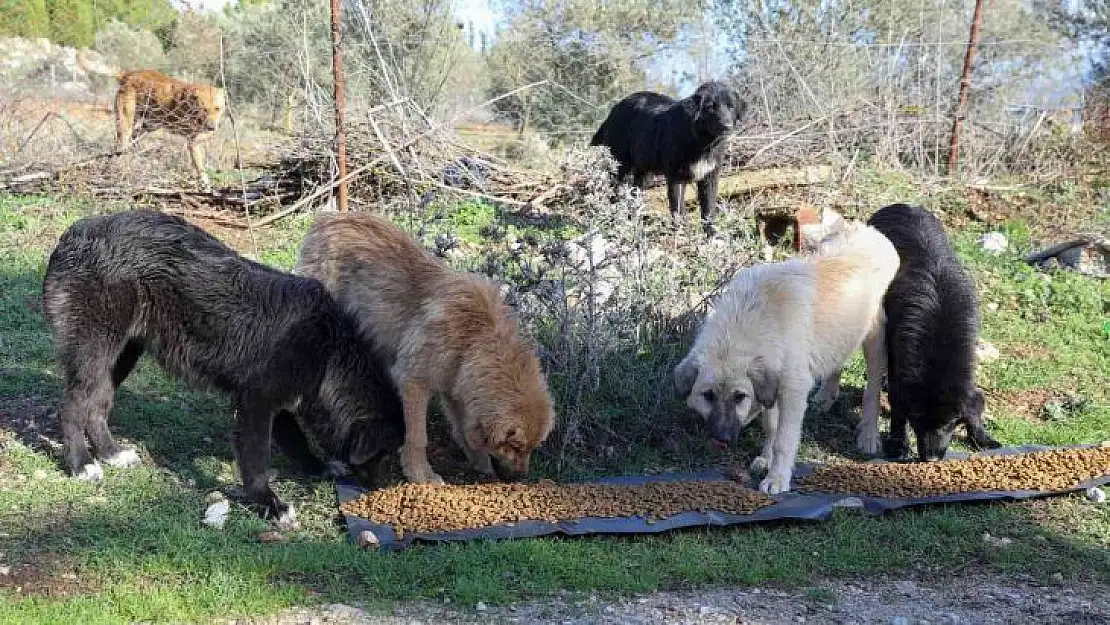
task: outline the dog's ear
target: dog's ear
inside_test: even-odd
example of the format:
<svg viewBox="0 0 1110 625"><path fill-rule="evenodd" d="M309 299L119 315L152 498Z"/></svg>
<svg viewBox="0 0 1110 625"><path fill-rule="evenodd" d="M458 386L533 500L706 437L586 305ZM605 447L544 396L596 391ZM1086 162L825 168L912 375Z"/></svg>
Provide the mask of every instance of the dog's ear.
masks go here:
<svg viewBox="0 0 1110 625"><path fill-rule="evenodd" d="M693 387L698 375L698 368L693 358L687 357L673 370L674 382L676 390L680 397L686 398L693 389Z"/></svg>
<svg viewBox="0 0 1110 625"><path fill-rule="evenodd" d="M765 362L761 360L756 360L749 371L749 378L752 382L754 394L756 398L764 407L769 408L775 405L779 391L780 381L777 372L770 371Z"/></svg>

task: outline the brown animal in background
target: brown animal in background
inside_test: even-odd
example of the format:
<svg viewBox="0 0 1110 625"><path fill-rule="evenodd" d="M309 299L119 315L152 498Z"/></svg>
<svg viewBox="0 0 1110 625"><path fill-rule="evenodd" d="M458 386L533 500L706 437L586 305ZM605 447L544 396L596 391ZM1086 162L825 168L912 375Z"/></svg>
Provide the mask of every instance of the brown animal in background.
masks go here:
<svg viewBox="0 0 1110 625"><path fill-rule="evenodd" d="M192 83L178 80L154 70L117 71L90 60L84 50L77 54L78 65L88 72L116 77L119 84L115 99L115 114L117 150L123 152L129 149L136 127L141 133L162 129L186 139L191 161L203 187L207 189L210 185L205 169L205 152L201 142L217 129L223 117L226 106L226 93L224 89L204 83Z"/></svg>
<svg viewBox="0 0 1110 625"><path fill-rule="evenodd" d="M476 470L511 480L527 474L531 452L546 439L553 425L554 416L546 382L534 350L520 336L518 325L502 302L495 285L480 276L449 270L407 234L386 219L370 215L345 213L318 216L303 243L295 273L320 279L338 301L356 314L362 327L378 343L402 397L406 432L400 458L406 478L414 482L443 483L427 461L426 410L432 392L439 395L454 437Z"/></svg>

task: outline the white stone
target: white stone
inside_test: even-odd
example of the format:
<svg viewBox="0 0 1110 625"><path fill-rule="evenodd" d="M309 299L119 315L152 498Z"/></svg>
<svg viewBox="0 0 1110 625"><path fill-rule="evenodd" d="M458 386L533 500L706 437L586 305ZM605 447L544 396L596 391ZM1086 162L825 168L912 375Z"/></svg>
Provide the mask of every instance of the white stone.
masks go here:
<svg viewBox="0 0 1110 625"><path fill-rule="evenodd" d="M979 341L976 350L977 357L980 362L992 362L998 360L1001 356L1001 352L992 344L985 341Z"/></svg>
<svg viewBox="0 0 1110 625"><path fill-rule="evenodd" d="M992 232L983 235L979 238L978 243L984 250L994 254L1000 254L1004 252L1008 249L1008 241L1005 235L1000 232Z"/></svg>
<svg viewBox="0 0 1110 625"><path fill-rule="evenodd" d="M230 503L225 499L209 505L205 512L203 522L204 524L217 529L222 529L227 519L230 509Z"/></svg>
<svg viewBox="0 0 1110 625"><path fill-rule="evenodd" d="M1086 490L1086 495L1089 500L1098 504L1106 503L1107 497L1105 491L1098 487L1091 487Z"/></svg>

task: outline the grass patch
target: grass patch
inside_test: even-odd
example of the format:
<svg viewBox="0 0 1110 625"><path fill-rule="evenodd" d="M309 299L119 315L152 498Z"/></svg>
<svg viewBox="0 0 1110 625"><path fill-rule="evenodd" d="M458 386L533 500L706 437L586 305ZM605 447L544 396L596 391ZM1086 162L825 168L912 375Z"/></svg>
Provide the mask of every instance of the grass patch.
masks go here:
<svg viewBox="0 0 1110 625"><path fill-rule="evenodd" d="M880 519L840 512L823 525L787 524L723 531L705 529L633 538L542 539L416 547L395 555L361 551L346 543L330 482L301 482L280 469L275 489L297 503L303 526L284 544L260 544L256 535L267 526L244 509L234 508L226 528L218 532L199 524L208 490L237 481L228 438L232 417L225 397L188 391L145 361L119 392L111 420L116 433L139 446L146 464L131 471L110 470L102 485L67 480L39 434L53 437L51 410L61 393L48 330L37 306L47 256L61 230L91 208L55 198L0 196L0 415L0 563L16 572L37 570L51 580L78 580L57 593L0 584L0 623L59 622L181 621L273 612L288 606L320 601L386 601L445 596L465 606L547 595L560 590L613 594L725 584L809 585L812 600L834 604L836 596L816 585L823 578L896 574L932 576L971 568L1110 583L1110 507L1089 505L1079 496L1027 504L943 506L894 513ZM1110 409L1104 384L1110 369L1110 336L1105 322L1110 285L1064 272L1043 276L1017 260L1030 243L1029 231L1017 222L1005 226L1015 247L1001 257L983 253L974 242L982 229L970 228L954 233L954 242L976 278L984 305L984 338L998 346L1003 357L984 366L980 380L992 396L1021 397L1027 389L1052 388L1077 401L1046 410L990 402L991 429L1003 442L1062 444L1110 439ZM563 477L695 467L746 460L762 436L756 427L728 457L707 452L703 432L678 401L667 400L660 423L636 424L650 390L667 378L662 368L686 347L674 342L669 353L641 350L608 364L628 376L627 384L606 386L591 397L590 407L615 436L598 445L583 444L576 463L560 475L551 463L538 462L539 473ZM570 221L543 230L477 202L432 218L425 233L448 230L474 247L505 233L569 239L581 230ZM846 372L840 408L825 417L809 416L803 454L813 458L849 452L863 378L862 358L856 355ZM289 270L311 217L298 217L234 245L246 253L257 247L260 261ZM983 543L984 532L1014 539L1004 550ZM864 182L878 187L888 178L866 174Z"/></svg>

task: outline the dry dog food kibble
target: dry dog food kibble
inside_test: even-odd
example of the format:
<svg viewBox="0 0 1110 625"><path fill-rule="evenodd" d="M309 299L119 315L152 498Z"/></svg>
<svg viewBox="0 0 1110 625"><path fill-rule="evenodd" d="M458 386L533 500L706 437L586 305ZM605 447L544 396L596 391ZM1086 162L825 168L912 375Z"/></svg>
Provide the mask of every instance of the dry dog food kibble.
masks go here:
<svg viewBox="0 0 1110 625"><path fill-rule="evenodd" d="M1052 450L1016 455L977 455L964 460L952 460L924 463L841 463L824 466L797 480L797 490L859 494L895 498L920 497L981 491L1056 491L1070 489L1087 480L1110 474L1110 446L1085 449Z"/></svg>
<svg viewBox="0 0 1110 625"><path fill-rule="evenodd" d="M586 484L561 485L544 479L536 484L488 484L439 486L424 484L407 484L373 492L342 504L341 509L344 513L364 518L372 522L391 525L400 538L407 532L443 532L530 520L553 522L588 517L607 517L644 516L650 522L686 511L715 511L732 514L750 514L761 508L774 503L774 499L731 481L692 481L660 482L638 485Z"/></svg>

